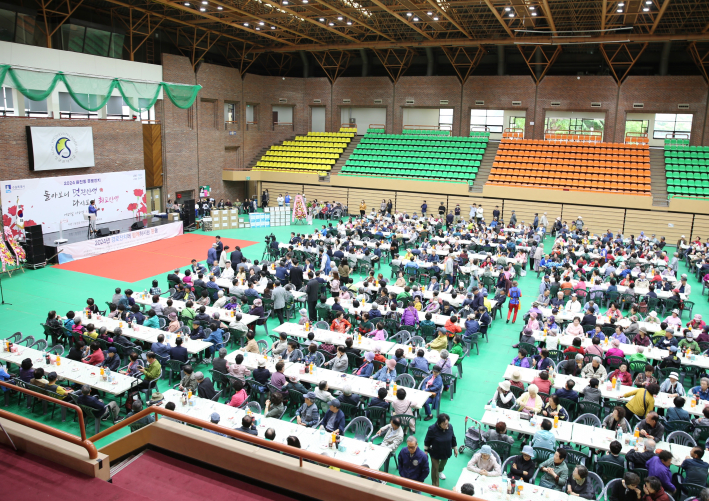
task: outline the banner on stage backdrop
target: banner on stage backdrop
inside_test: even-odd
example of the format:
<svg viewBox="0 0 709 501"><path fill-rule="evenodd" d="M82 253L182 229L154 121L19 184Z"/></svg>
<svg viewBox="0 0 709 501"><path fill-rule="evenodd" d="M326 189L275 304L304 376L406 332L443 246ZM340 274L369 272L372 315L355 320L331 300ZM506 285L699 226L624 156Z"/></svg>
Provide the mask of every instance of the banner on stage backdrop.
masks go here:
<svg viewBox="0 0 709 501"><path fill-rule="evenodd" d="M87 258L152 242L163 239L171 238L183 234L183 226L181 221L176 222L129 232L125 233L121 233L102 238L97 238L90 240L59 246L59 250L58 259L60 264L68 262Z"/></svg>
<svg viewBox="0 0 709 501"><path fill-rule="evenodd" d="M30 171L42 171L63 169L95 167L93 142L92 127L46 127L26 126Z"/></svg>
<svg viewBox="0 0 709 501"><path fill-rule="evenodd" d="M88 222L84 220L83 214L87 212L91 200L95 200L97 208L97 225L147 215L145 180L145 170L121 172L88 174L68 176L2 181L2 214L4 227L9 228L15 236L24 232L24 227L40 223L43 227L43 233L58 232L61 220L63 230L87 226Z"/></svg>

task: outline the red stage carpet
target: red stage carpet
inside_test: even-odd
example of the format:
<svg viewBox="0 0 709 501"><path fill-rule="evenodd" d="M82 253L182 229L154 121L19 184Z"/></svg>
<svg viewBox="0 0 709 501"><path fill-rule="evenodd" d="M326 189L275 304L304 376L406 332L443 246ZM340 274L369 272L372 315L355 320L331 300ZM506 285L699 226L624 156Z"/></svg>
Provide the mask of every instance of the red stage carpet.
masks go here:
<svg viewBox="0 0 709 501"><path fill-rule="evenodd" d="M3 494L0 498L6 501L33 500L75 500L79 499L101 501L147 501L151 499L149 485L141 492L130 492L99 479L89 477L63 466L25 452L16 452L8 446L0 445L0 475Z"/></svg>
<svg viewBox="0 0 709 501"><path fill-rule="evenodd" d="M268 500L281 501L294 501L292 498L208 470L153 451L146 451L140 457L113 477L113 485L144 495L172 501L193 501L197 499L208 499L212 501L264 501Z"/></svg>
<svg viewBox="0 0 709 501"><path fill-rule="evenodd" d="M213 236L191 234L183 235L101 255L55 266L55 268L73 271L131 283L165 272L188 265L192 258L202 262L206 260L208 250L215 241ZM232 250L238 245L243 249L258 242L223 238L222 242Z"/></svg>

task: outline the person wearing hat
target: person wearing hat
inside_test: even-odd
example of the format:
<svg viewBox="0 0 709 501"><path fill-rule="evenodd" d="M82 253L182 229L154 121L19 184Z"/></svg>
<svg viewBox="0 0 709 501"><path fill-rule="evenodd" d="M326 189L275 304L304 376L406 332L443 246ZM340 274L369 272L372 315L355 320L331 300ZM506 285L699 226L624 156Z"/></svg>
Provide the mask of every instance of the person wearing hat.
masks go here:
<svg viewBox="0 0 709 501"><path fill-rule="evenodd" d="M513 458L510 468L510 478L517 480L522 480L527 483L531 483L531 480L536 470L536 464L534 461L535 453L532 447L526 444L522 449L521 453Z"/></svg>
<svg viewBox="0 0 709 501"><path fill-rule="evenodd" d="M319 411L317 406L315 403L316 397L314 392L309 392L304 395L304 403L297 409L296 414L297 424L302 426L311 427L315 426L320 420Z"/></svg>
<svg viewBox="0 0 709 501"><path fill-rule="evenodd" d="M702 315L698 314L695 314L692 320L689 321L686 325L687 329L688 328L699 330L703 329L706 325L706 324L702 319Z"/></svg>
<svg viewBox="0 0 709 501"><path fill-rule="evenodd" d="M334 433L338 434L343 433L345 426L345 416L343 412L340 408L342 403L337 399L334 398L329 401L329 408L321 422L320 428L330 433Z"/></svg>
<svg viewBox="0 0 709 501"><path fill-rule="evenodd" d="M650 311L644 321L647 323L656 324L661 324L660 320L657 315L657 312L653 310L654 311Z"/></svg>
<svg viewBox="0 0 709 501"><path fill-rule="evenodd" d="M669 368L674 368L678 369L681 368L681 360L678 354L678 346L669 345L669 354L667 357L663 358L659 366L661 370L662 369Z"/></svg>
<svg viewBox="0 0 709 501"><path fill-rule="evenodd" d="M664 336L658 339L655 343L655 347L657 347L664 350L668 350L671 346L678 347L678 342L674 335L674 328L668 325L665 331Z"/></svg>
<svg viewBox="0 0 709 501"><path fill-rule="evenodd" d="M696 343L709 342L709 326L705 325L699 333L695 338Z"/></svg>
<svg viewBox="0 0 709 501"><path fill-rule="evenodd" d="M257 368L253 371L252 376L254 380L258 385L259 393L266 391L267 385L270 381L271 375L270 371L266 368L267 362L263 357L258 357ZM245 370L244 374L247 375Z"/></svg>
<svg viewBox="0 0 709 501"><path fill-rule="evenodd" d="M510 384L511 386L515 386L524 390L524 384L522 380L520 371L518 369L514 369L512 373L512 375L510 379Z"/></svg>
<svg viewBox="0 0 709 501"><path fill-rule="evenodd" d="M682 322L680 317L679 316L679 310L677 309L673 309L670 316L666 317L665 322L670 326L677 328L681 328Z"/></svg>
<svg viewBox="0 0 709 501"><path fill-rule="evenodd" d="M439 351L443 349L447 348L448 343L447 332L445 328L439 328L437 332L438 336L432 341L425 346L431 349Z"/></svg>
<svg viewBox="0 0 709 501"><path fill-rule="evenodd" d="M392 417L390 423L379 429L375 435L375 437L384 437L380 445L387 448L394 454L403 441L404 436L404 432L402 427L400 418L396 417Z"/></svg>
<svg viewBox="0 0 709 501"><path fill-rule="evenodd" d="M112 371L117 371L120 367L121 362L120 358L117 353L117 349L112 346L106 351L106 355L101 363L98 364L98 367L104 367Z"/></svg>
<svg viewBox="0 0 709 501"><path fill-rule="evenodd" d="M210 416L210 423L214 425L218 425L220 421L220 416L217 412L213 412ZM202 428L202 430L219 436L228 437L226 434L207 428Z"/></svg>
<svg viewBox="0 0 709 501"><path fill-rule="evenodd" d="M384 366L371 376L370 375L370 379L373 379L387 383L391 383L395 380L397 376L396 369L396 360L392 359L387 359Z"/></svg>
<svg viewBox="0 0 709 501"><path fill-rule="evenodd" d="M633 339L632 344L641 347L649 347L652 343L648 333L647 327L643 325L639 327L638 332Z"/></svg>
<svg viewBox="0 0 709 501"><path fill-rule="evenodd" d="M420 386L420 389L430 394L424 405L424 410L426 415L423 420L427 421L433 419L431 408L431 404L435 408L439 403L440 394L443 387L443 383L440 374L441 370L438 365L434 365L430 374L424 378Z"/></svg>
<svg viewBox="0 0 709 501"><path fill-rule="evenodd" d="M691 292L691 285L687 283L687 276L686 274L682 274L680 280L680 285L677 289L680 294L685 294L687 298L688 298Z"/></svg>
<svg viewBox="0 0 709 501"><path fill-rule="evenodd" d="M493 454L492 449L489 445L483 445L479 451L474 454L472 458L468 463L466 467L469 470L484 476L496 477L501 475L501 466Z"/></svg>
<svg viewBox="0 0 709 501"><path fill-rule="evenodd" d="M372 376L374 367L373 362L375 358L374 352L370 351L365 353L364 360L362 364L356 371L354 374L361 377L368 377Z"/></svg>
<svg viewBox="0 0 709 501"><path fill-rule="evenodd" d="M510 390L511 385L509 381L503 381L498 384L498 387L495 392L492 398L488 403L494 402L498 407L505 409L511 409L515 405L516 399L514 395Z"/></svg>
<svg viewBox="0 0 709 501"><path fill-rule="evenodd" d="M697 355L701 353L701 349L698 343L694 340L694 336L693 332L688 329L685 329L684 334L684 339L680 340L678 345L679 349L682 353L686 353L689 349L693 354Z"/></svg>

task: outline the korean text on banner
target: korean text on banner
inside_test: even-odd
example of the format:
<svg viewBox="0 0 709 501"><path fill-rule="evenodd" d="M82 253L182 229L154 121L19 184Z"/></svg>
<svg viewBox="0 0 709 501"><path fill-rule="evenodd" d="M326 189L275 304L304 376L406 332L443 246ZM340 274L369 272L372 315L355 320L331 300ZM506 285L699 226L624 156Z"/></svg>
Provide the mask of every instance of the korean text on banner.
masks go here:
<svg viewBox="0 0 709 501"><path fill-rule="evenodd" d="M58 258L60 264L68 262L91 257L109 252L120 250L163 239L171 238L183 234L183 230L182 221L177 222L130 232L111 235L107 237L94 239L61 246Z"/></svg>
<svg viewBox="0 0 709 501"><path fill-rule="evenodd" d="M42 224L44 233L59 232L59 220L63 221L63 230L88 226L82 215L87 212L91 200L95 200L98 211L97 224L147 216L145 181L145 170L123 172L88 174L69 176L1 181L3 226L10 229L14 237L23 232L26 225Z"/></svg>

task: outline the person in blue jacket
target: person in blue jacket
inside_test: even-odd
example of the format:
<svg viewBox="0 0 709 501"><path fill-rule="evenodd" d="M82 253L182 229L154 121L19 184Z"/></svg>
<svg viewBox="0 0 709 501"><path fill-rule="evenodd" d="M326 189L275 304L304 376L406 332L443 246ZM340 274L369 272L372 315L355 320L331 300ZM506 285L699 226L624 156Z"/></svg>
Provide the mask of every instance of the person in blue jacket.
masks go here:
<svg viewBox="0 0 709 501"><path fill-rule="evenodd" d="M433 419L430 405L436 406L443 384L440 375L441 369L439 365L434 365L432 369L432 373L423 379L419 389L420 389L430 394L429 399L424 403L424 408L426 415L424 419L426 421Z"/></svg>
<svg viewBox="0 0 709 501"><path fill-rule="evenodd" d="M392 359L388 359L385 365L381 369L371 376L373 379L387 383L391 383L395 380L397 376L396 370L396 360Z"/></svg>
<svg viewBox="0 0 709 501"><path fill-rule="evenodd" d="M330 433L334 432L339 434L343 434L345 426L345 415L340 409L341 404L338 399L332 399L329 403L329 410L326 412L322 422L321 428Z"/></svg>
<svg viewBox="0 0 709 501"><path fill-rule="evenodd" d="M203 341L213 343L212 346L207 349L209 358L211 359L215 351L223 347L223 331L216 322L215 322L210 325L212 331L208 337Z"/></svg>
<svg viewBox="0 0 709 501"><path fill-rule="evenodd" d="M415 436L412 435L407 438L406 447L401 449L398 456L398 465L399 475L404 478L424 483L430 473L429 460L428 455L418 447L418 442ZM416 491L404 487L403 490L409 490L417 493L420 491Z"/></svg>
<svg viewBox="0 0 709 501"><path fill-rule="evenodd" d="M375 355L372 351L365 353L364 359L364 363L357 369L356 375L362 377L370 377L373 373L373 369L374 367L373 363Z"/></svg>

